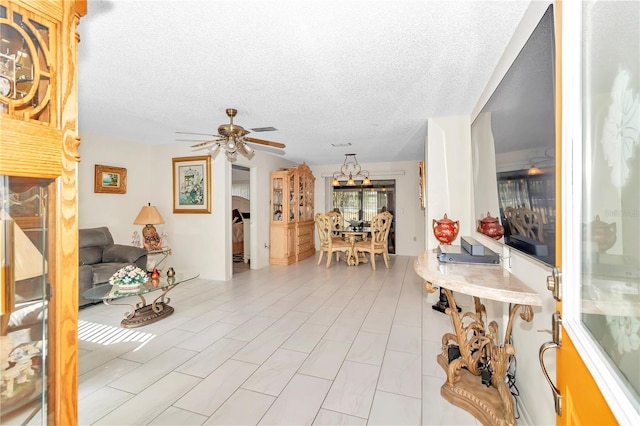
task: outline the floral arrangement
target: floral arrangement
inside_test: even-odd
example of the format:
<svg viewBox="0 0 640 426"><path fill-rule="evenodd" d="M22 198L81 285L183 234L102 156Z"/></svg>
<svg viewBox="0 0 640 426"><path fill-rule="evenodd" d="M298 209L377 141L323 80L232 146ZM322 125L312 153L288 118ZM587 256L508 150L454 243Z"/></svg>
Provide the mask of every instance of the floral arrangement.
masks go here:
<svg viewBox="0 0 640 426"><path fill-rule="evenodd" d="M110 285L129 286L133 287L141 284L145 283L148 279L147 273L141 269L133 265L129 265L120 269L114 274L113 274L109 280Z"/></svg>

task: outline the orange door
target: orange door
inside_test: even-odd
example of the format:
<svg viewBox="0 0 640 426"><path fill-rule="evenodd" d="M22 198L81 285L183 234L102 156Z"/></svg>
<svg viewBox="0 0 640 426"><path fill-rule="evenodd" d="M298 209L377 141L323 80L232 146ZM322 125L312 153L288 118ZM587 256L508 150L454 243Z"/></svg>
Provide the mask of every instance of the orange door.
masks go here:
<svg viewBox="0 0 640 426"><path fill-rule="evenodd" d="M562 318L562 338L557 353L557 386L562 399L558 424L640 424L640 143L640 1L588 1L582 2L564 2L556 10L562 14L562 32L558 31L558 63L563 75L558 89L557 116L562 116L558 158L562 158L561 207L563 229L557 246L562 247L561 301L557 304Z"/></svg>

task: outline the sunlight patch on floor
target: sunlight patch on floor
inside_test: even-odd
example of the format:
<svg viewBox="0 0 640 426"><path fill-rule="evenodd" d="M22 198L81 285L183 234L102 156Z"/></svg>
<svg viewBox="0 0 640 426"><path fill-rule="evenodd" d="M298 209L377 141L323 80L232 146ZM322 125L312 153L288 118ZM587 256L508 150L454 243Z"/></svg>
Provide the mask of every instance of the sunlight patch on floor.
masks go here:
<svg viewBox="0 0 640 426"><path fill-rule="evenodd" d="M157 336L155 334L147 333L108 325L100 324L88 321L78 320L78 336L79 340L88 342L97 343L103 345L109 345L124 342L139 342L141 343L134 351L138 350L151 340Z"/></svg>

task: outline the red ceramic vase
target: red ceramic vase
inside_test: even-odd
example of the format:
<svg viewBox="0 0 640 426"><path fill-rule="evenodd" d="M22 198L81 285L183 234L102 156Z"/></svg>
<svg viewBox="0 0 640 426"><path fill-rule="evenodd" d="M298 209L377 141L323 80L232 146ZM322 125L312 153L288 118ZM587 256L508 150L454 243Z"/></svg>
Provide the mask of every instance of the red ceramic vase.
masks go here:
<svg viewBox="0 0 640 426"><path fill-rule="evenodd" d="M488 211L487 215L484 219L478 220L478 224L477 231L492 238L498 240L504 235L504 228L499 222L497 217L492 217Z"/></svg>
<svg viewBox="0 0 640 426"><path fill-rule="evenodd" d="M439 220L433 219L432 225L434 234L436 238L441 244L446 245L450 245L455 239L459 231L459 221L455 221L455 222L448 218L446 212L443 218Z"/></svg>

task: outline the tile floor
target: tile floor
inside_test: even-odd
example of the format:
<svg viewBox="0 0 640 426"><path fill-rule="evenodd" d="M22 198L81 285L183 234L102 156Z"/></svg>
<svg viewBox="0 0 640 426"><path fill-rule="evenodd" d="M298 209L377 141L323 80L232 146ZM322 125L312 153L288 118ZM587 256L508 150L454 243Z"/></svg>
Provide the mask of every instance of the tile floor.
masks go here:
<svg viewBox="0 0 640 426"><path fill-rule="evenodd" d="M449 317L430 309L438 294L426 295L420 278L413 271L413 257L393 255L389 271L381 261L376 272L368 264L354 267L333 263L329 269L316 265L317 256L289 266L271 266L234 275L232 281L222 282L198 279L178 285L170 294L175 314L156 323L136 329L123 329L118 326L126 307L96 305L80 310L79 381L79 425L253 425L258 424L281 425L475 425L479 424L470 414L446 402L438 393L446 375L436 362L442 334L450 329Z"/></svg>

